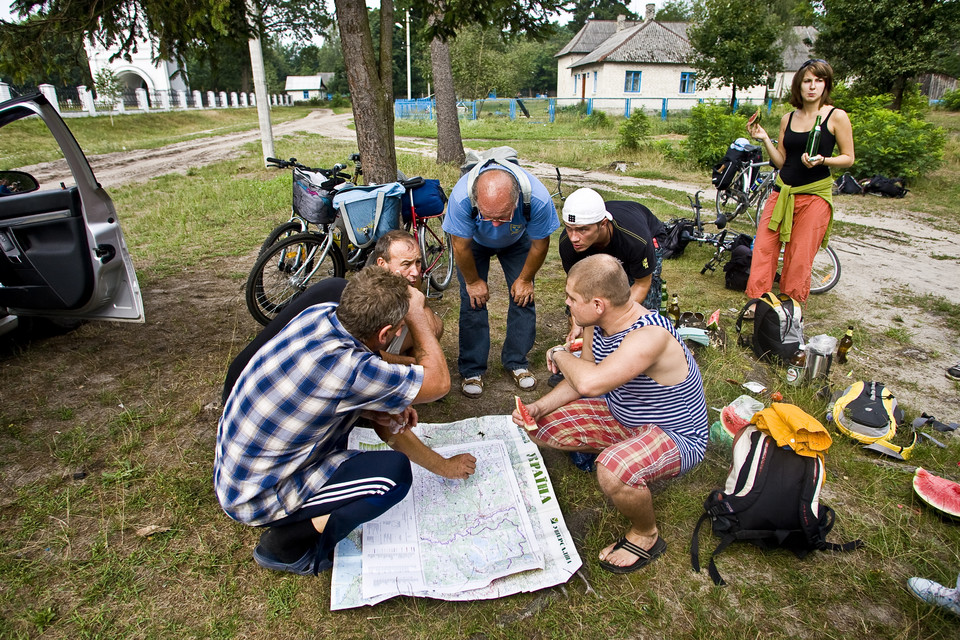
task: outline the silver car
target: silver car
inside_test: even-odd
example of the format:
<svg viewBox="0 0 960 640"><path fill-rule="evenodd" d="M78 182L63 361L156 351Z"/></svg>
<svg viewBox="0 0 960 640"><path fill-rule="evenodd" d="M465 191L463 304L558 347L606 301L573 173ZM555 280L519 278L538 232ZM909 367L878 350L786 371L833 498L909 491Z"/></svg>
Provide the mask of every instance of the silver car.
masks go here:
<svg viewBox="0 0 960 640"><path fill-rule="evenodd" d="M59 146L73 177L71 183L41 184L32 174L16 170L0 170L0 334L9 332L25 317L41 317L63 322L79 319L91 319L144 322L144 314L140 289L111 198L98 183L82 150L56 109L39 93L0 103L0 140L5 127L24 118L40 119Z"/></svg>

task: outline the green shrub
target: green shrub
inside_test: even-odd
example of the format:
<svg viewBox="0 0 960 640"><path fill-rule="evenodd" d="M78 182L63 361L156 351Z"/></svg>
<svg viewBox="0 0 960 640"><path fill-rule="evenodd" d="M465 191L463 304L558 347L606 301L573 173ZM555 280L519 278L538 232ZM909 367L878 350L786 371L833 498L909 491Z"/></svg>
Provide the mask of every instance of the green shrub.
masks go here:
<svg viewBox="0 0 960 640"><path fill-rule="evenodd" d="M927 109L914 90L905 93L901 111L894 111L888 108L892 98L888 95L879 95L850 100L848 110L852 126L856 161L850 172L860 178L882 175L913 180L939 167L943 160L946 135L942 129L925 120L923 116Z"/></svg>
<svg viewBox="0 0 960 640"><path fill-rule="evenodd" d="M700 165L709 167L719 162L732 142L738 138L746 136L746 117L728 114L725 106L718 104L705 104L697 104L691 111L687 149L691 159Z"/></svg>
<svg viewBox="0 0 960 640"><path fill-rule="evenodd" d="M341 108L350 106L350 97L337 93L330 98L330 108Z"/></svg>
<svg viewBox="0 0 960 640"><path fill-rule="evenodd" d="M630 116L620 125L619 132L619 147L623 149L635 150L645 143L650 134L651 126L648 116L644 113L643 109L637 109L632 112Z"/></svg>
<svg viewBox="0 0 960 640"><path fill-rule="evenodd" d="M563 106L559 108L559 113L573 115L580 117L586 116L587 112L587 101L580 101L580 102Z"/></svg>
<svg viewBox="0 0 960 640"><path fill-rule="evenodd" d="M676 143L668 140L658 140L653 143L653 148L665 158L679 164L683 164L689 160L681 144Z"/></svg>
<svg viewBox="0 0 960 640"><path fill-rule="evenodd" d="M591 114L582 119L583 124L592 128L609 128L613 126L613 124L609 116L603 110L594 110Z"/></svg>
<svg viewBox="0 0 960 640"><path fill-rule="evenodd" d="M942 97L939 103L939 106L944 109L952 111L960 111L960 89L951 91L947 91Z"/></svg>

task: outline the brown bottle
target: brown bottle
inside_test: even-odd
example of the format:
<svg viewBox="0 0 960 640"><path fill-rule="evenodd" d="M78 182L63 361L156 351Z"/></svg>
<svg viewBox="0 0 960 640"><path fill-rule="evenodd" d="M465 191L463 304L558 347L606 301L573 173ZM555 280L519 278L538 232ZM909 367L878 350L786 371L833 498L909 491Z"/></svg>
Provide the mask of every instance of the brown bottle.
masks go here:
<svg viewBox="0 0 960 640"><path fill-rule="evenodd" d="M786 374L786 382L791 385L796 386L800 385L804 379L804 372L806 361L806 351L802 349L796 351L788 363Z"/></svg>
<svg viewBox="0 0 960 640"><path fill-rule="evenodd" d="M675 327L679 327L679 321L681 313L679 304L678 295L674 294L671 303L668 308L667 311L668 314L673 320Z"/></svg>
<svg viewBox="0 0 960 640"><path fill-rule="evenodd" d="M849 326L845 335L839 342L837 353L837 361L842 364L846 363L847 359L847 354L853 343L853 326Z"/></svg>

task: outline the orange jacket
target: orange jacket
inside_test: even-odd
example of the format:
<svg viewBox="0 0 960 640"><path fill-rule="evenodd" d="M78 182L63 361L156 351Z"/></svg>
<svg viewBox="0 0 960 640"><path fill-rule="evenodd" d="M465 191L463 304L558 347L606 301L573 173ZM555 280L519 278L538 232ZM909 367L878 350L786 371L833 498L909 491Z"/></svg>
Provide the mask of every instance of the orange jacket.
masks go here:
<svg viewBox="0 0 960 640"><path fill-rule="evenodd" d="M799 455L822 458L832 443L832 438L821 423L795 405L784 403L772 403L770 407L755 414L751 421L761 431L772 437L779 446L789 446Z"/></svg>

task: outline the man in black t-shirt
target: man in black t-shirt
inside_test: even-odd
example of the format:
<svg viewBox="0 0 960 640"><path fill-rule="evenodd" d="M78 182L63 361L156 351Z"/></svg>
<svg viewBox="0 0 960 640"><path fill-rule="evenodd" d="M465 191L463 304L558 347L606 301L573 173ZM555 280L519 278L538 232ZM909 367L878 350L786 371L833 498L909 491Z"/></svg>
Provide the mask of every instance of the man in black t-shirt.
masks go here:
<svg viewBox="0 0 960 640"><path fill-rule="evenodd" d="M660 273L661 267L660 247L665 237L664 227L648 208L636 201L610 201L605 203L599 193L589 188L582 188L572 193L565 201L562 213L564 228L559 239L559 252L564 270L568 272L575 263L588 256L602 253L612 255L622 263L630 282L630 298L651 310L658 310L660 305L661 285ZM580 336L583 330L571 319L567 343Z"/></svg>

